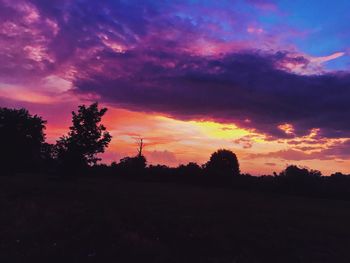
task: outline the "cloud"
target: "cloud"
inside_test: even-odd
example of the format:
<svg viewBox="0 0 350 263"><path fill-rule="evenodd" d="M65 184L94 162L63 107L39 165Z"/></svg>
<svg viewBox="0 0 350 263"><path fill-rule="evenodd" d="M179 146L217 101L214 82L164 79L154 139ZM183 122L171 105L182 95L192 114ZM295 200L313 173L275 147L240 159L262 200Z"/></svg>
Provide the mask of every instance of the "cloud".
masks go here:
<svg viewBox="0 0 350 263"><path fill-rule="evenodd" d="M350 140L346 140L337 144L333 145L321 153L334 158L344 159L345 160L350 158Z"/></svg>
<svg viewBox="0 0 350 263"><path fill-rule="evenodd" d="M143 5L136 1L88 1L54 0L49 2L44 0L16 1L1 0L1 30L0 57L3 62L0 68L0 81L5 82L25 82L30 78L44 79L50 76L67 79L74 87L74 94L87 96L119 107L146 112L154 112L180 119L213 120L224 123L234 123L240 127L266 134L270 139L299 137L310 133L313 128L320 128L320 137L350 137L350 123L346 121L350 114L349 98L350 74L342 72L328 73L320 69L322 63L344 55L339 53L317 59L292 50L283 50L286 43L270 34L252 34L246 33L254 14L241 14L235 10L236 1L229 5L224 3L196 4L196 9L185 1L167 2L143 1ZM253 0L245 2L259 7L274 6L274 2ZM286 124L293 128L293 132L286 132ZM277 29L290 32L280 24ZM261 27L253 22L256 29ZM300 75L303 71L310 75ZM205 19L203 14L210 14Z"/></svg>
<svg viewBox="0 0 350 263"><path fill-rule="evenodd" d="M267 11L277 11L278 9L277 5L276 5L275 1L265 0L246 0L247 2L252 4L256 7L262 10Z"/></svg>
<svg viewBox="0 0 350 263"><path fill-rule="evenodd" d="M251 154L249 157L253 159L262 158L267 158L280 159L290 161L294 161L311 160L323 158L321 159L328 159L324 156L317 153L308 154L302 151L290 149L285 149L287 150L283 150L272 152L260 154Z"/></svg>
<svg viewBox="0 0 350 263"><path fill-rule="evenodd" d="M102 64L107 68L102 70L103 74L96 72L90 72L86 78L79 78L74 82L78 92L95 92L109 103L133 109L161 112L180 119L213 119L217 121L237 124L241 127L253 129L276 138L285 138L309 134L312 129L319 128L321 136L330 137L348 137L350 133L350 124L344 121L350 115L350 107L348 103L350 96L350 75L346 73L328 73L321 75L302 76L279 68L280 64L285 60L292 61L287 52L280 52L269 54L264 52L251 50L222 56L217 58L194 56L184 53L170 53L159 51L132 51L119 55L116 59ZM293 128L293 132L286 132L282 129L286 123ZM122 64L126 66L124 71L118 71ZM107 71L115 68L119 68L115 73ZM119 77L114 77L117 71ZM295 60L300 61L299 57Z"/></svg>
<svg viewBox="0 0 350 263"><path fill-rule="evenodd" d="M254 18L253 14L243 14L237 11L238 1L227 2L190 3L184 0L174 1L131 1L115 1L111 0L93 1L54 0L50 1L40 0L0 0L0 58L3 62L0 68L0 77L9 81L34 77L38 78L52 74L60 74L67 77L73 77L83 66L94 64L94 71L99 70L99 64L105 61L98 61L100 53L117 59L118 54L136 48L159 50L164 52L185 51L193 54L208 55L230 52L244 48L255 47L261 44L262 40L246 38L249 18ZM266 48L271 48L272 44L269 44Z"/></svg>
<svg viewBox="0 0 350 263"><path fill-rule="evenodd" d="M350 157L350 140L344 140L346 141L336 143L332 145L325 149L315 151L310 153L304 152L311 149L303 149L299 150L289 149L281 150L273 152L257 154L249 154L249 158L255 159L260 158L268 158L281 159L291 161L315 160L333 160L337 159L344 160L348 160Z"/></svg>
<svg viewBox="0 0 350 263"><path fill-rule="evenodd" d="M234 143L237 144L242 145L243 148L246 149L252 148L253 144L253 140L251 139L255 136L249 135L245 136L244 136L238 139L234 140Z"/></svg>
<svg viewBox="0 0 350 263"><path fill-rule="evenodd" d="M154 151L149 151L145 152L145 155L147 159L147 161L153 164L163 164L175 166L179 164L179 162L176 157L176 155L172 152L166 150L162 151L158 151L156 150Z"/></svg>
<svg viewBox="0 0 350 263"><path fill-rule="evenodd" d="M0 3L0 59L2 62L0 66L0 78L9 82L20 82L20 80L28 81L28 79L37 78L54 71L55 67L54 62L54 58L50 53L48 47L57 33L57 24L52 20L48 18L42 19L36 6L26 1L8 1L2 0Z"/></svg>

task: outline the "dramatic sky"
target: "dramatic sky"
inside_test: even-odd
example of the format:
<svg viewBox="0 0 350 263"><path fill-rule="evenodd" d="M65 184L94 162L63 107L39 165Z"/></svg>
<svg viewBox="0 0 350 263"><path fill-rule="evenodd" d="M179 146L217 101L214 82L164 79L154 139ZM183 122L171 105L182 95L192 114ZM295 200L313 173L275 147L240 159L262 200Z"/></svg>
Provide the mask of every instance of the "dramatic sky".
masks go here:
<svg viewBox="0 0 350 263"><path fill-rule="evenodd" d="M348 0L215 0L176 0L170 1L142 0L0 0L0 106L13 107L24 107L48 120L47 138L51 143L68 131L72 111L80 104L98 101L109 109L104 122L113 135L113 140L108 150L103 156L105 162L117 161L122 157L136 154L136 140L141 137L146 140L145 154L150 163L159 163L173 166L191 161L204 163L215 149L224 148L234 151L239 157L242 171L257 174L278 172L288 164L297 164L320 170L325 174L337 171L350 173L350 21Z"/></svg>

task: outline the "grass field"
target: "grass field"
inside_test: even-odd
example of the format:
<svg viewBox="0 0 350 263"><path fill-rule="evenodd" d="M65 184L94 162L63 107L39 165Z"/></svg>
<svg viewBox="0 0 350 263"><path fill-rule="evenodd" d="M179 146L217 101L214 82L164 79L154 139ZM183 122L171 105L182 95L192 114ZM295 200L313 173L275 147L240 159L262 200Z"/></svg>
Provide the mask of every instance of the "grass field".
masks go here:
<svg viewBox="0 0 350 263"><path fill-rule="evenodd" d="M279 195L235 191L227 188L200 187L171 183L127 182L113 177L91 178L80 178L75 181L61 181L56 179L36 176L18 176L14 177L0 177L0 262L168 262L284 262L350 262L350 202L343 201L307 198Z"/></svg>

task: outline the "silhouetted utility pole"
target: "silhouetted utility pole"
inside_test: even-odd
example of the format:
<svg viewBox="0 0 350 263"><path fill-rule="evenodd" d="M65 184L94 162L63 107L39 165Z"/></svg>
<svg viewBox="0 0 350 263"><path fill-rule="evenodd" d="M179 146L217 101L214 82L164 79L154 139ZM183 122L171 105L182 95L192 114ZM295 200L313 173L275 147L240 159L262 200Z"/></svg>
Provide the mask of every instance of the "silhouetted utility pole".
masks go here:
<svg viewBox="0 0 350 263"><path fill-rule="evenodd" d="M141 138L139 143L138 144L139 148L138 149L138 157L141 157L142 155L142 151L144 146L143 141L143 139Z"/></svg>

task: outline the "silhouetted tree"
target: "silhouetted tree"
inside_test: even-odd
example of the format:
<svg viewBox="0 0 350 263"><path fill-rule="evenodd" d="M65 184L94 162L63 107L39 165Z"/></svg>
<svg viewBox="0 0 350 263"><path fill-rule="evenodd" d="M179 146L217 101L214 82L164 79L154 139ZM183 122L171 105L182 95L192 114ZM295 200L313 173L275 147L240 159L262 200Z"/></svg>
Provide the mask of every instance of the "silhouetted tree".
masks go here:
<svg viewBox="0 0 350 263"><path fill-rule="evenodd" d="M349 189L350 192L349 184L350 182L350 175L344 174L340 172L335 172L337 173L333 173L330 177L327 178L329 183L333 183L332 184L334 188L334 184L339 187L345 187Z"/></svg>
<svg viewBox="0 0 350 263"><path fill-rule="evenodd" d="M144 147L143 139L141 138L138 144L139 148L138 146L138 155L136 156L141 157L143 156L142 152Z"/></svg>
<svg viewBox="0 0 350 263"><path fill-rule="evenodd" d="M121 173L129 175L139 175L143 173L147 165L147 161L142 152L144 147L143 139L140 139L138 143L137 154L136 156L132 157L125 157L121 159L117 166L118 169Z"/></svg>
<svg viewBox="0 0 350 263"><path fill-rule="evenodd" d="M314 178L318 178L322 176L321 172L317 170L307 170L309 169L299 167L295 165L289 165L285 170L280 173L280 176L284 176L284 177L300 179Z"/></svg>
<svg viewBox="0 0 350 263"><path fill-rule="evenodd" d="M141 170L145 168L146 168L146 159L142 154L141 156L129 157L125 157L121 159L119 165L123 168L135 170Z"/></svg>
<svg viewBox="0 0 350 263"><path fill-rule="evenodd" d="M112 166L110 167L114 169L117 168L118 165L117 162L113 161L110 166Z"/></svg>
<svg viewBox="0 0 350 263"><path fill-rule="evenodd" d="M61 165L66 169L69 169L69 171L74 172L85 167L96 164L101 159L96 156L99 153L103 153L111 140L111 136L107 131L104 125L100 124L103 117L107 110L106 108L98 109L98 103L94 103L87 107L85 105L79 106L78 113L72 111L72 120L73 124L70 128L70 131L67 136L62 136L55 146L56 157Z"/></svg>
<svg viewBox="0 0 350 263"><path fill-rule="evenodd" d="M52 171L58 167L56 167L55 154L55 145L47 143L43 143L41 149L41 155L40 153L41 159L41 169L45 171Z"/></svg>
<svg viewBox="0 0 350 263"><path fill-rule="evenodd" d="M32 116L26 109L16 109L0 108L0 168L6 173L11 173L15 171L26 170L35 168L39 165L41 156L41 151L45 138L44 132L46 121L42 120L42 118L36 115Z"/></svg>
<svg viewBox="0 0 350 263"><path fill-rule="evenodd" d="M177 168L177 173L181 176L191 176L193 177L198 176L202 174L202 169L197 163L191 162L189 163L183 166L183 164L178 167Z"/></svg>
<svg viewBox="0 0 350 263"><path fill-rule="evenodd" d="M205 170L210 174L215 175L231 176L230 175L236 176L240 175L239 163L237 157L232 151L223 149L220 149L212 154L209 161L208 161L205 166Z"/></svg>
<svg viewBox="0 0 350 263"><path fill-rule="evenodd" d="M156 165L150 165L147 169L148 173L147 174L151 176L152 176L163 177L161 178L172 176L174 173L174 169L169 167L165 165L162 165L158 164Z"/></svg>
<svg viewBox="0 0 350 263"><path fill-rule="evenodd" d="M350 178L350 176L342 173L341 172L337 172L332 174L331 174L330 178L335 179L337 179Z"/></svg>
<svg viewBox="0 0 350 263"><path fill-rule="evenodd" d="M315 194L321 186L322 181L320 180L322 175L320 171L314 170L308 170L307 168L299 167L295 165L289 165L286 169L282 171L276 179L279 184L281 191L287 191L295 193L309 194Z"/></svg>
<svg viewBox="0 0 350 263"><path fill-rule="evenodd" d="M120 160L116 167L117 168L117 172L123 175L130 176L139 176L144 174L147 162L146 159L143 155L139 156L138 155L134 157L125 157Z"/></svg>

